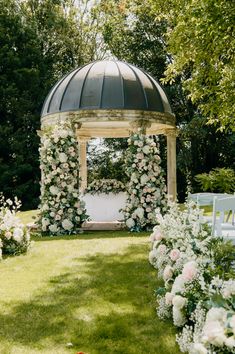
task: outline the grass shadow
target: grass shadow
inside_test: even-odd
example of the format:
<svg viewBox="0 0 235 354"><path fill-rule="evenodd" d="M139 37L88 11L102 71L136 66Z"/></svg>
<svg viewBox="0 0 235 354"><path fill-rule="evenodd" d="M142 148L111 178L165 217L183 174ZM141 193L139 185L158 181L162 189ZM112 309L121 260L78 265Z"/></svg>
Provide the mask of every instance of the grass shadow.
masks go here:
<svg viewBox="0 0 235 354"><path fill-rule="evenodd" d="M43 352L47 345L61 345L64 349L67 342L73 342L73 352L80 351L91 354L141 354L145 353L152 354L176 354L180 352L176 347L174 335L174 328L169 323L160 321L157 317L155 311L155 302L153 292L157 284L155 272L146 259L146 254L143 250L143 245L130 245L122 255L109 255L99 254L91 256L72 259L72 267L65 269L63 274L51 278L45 289L29 301L15 303L11 310L0 314L0 341L8 341L25 346L32 352L36 348Z"/></svg>
<svg viewBox="0 0 235 354"><path fill-rule="evenodd" d="M80 234L74 235L52 236L42 236L35 234L32 233L31 238L33 240L37 242L38 241L45 241L66 240L79 240L100 239L109 238L134 237L144 237L149 236L150 232L133 232L127 231L121 230L123 231L86 231Z"/></svg>

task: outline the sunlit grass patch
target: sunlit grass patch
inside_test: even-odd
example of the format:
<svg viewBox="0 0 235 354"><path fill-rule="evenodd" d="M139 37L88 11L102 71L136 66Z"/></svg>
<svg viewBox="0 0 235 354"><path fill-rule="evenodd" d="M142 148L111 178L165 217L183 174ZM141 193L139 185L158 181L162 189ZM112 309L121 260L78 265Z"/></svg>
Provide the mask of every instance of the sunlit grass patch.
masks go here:
<svg viewBox="0 0 235 354"><path fill-rule="evenodd" d="M28 255L10 258L0 263L0 280L1 284L0 293L0 353L28 354L37 353L49 354L60 353L74 353L81 351L91 354L133 353L138 354L147 353L151 354L173 353L179 353L175 343L174 329L171 324L160 321L157 317L155 310L154 290L157 286L155 271L148 263L147 256L149 248L147 234L131 234L120 230L120 232L99 232L87 233L69 238L35 238L36 242ZM72 343L73 347L68 347L66 343Z"/></svg>

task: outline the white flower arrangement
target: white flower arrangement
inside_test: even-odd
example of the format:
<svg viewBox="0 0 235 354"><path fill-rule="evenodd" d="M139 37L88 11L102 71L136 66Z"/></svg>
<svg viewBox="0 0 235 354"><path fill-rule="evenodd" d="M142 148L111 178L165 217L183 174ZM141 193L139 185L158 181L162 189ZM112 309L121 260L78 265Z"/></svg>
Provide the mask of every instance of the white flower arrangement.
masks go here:
<svg viewBox="0 0 235 354"><path fill-rule="evenodd" d="M227 261L232 273L227 273L234 278L223 280L216 259L218 249L227 244L221 239L211 237L211 231L204 222L202 211L192 203L185 204L185 209L181 211L178 205L173 203L169 207L168 212L163 216L158 212L157 219L159 225L155 227L150 237L152 248L149 254L149 261L158 271L158 276L164 280L164 287L157 290L158 308L158 317L163 318L168 318L170 313L175 325L181 328L181 332L177 336L177 341L182 352L187 352L191 354L210 354L217 353L224 354L235 353L235 287L234 272L232 272L232 261ZM228 277L225 271L224 276Z"/></svg>
<svg viewBox="0 0 235 354"><path fill-rule="evenodd" d="M5 199L1 194L0 199L0 260L3 254L15 255L27 252L30 246L30 236L29 232L26 227L22 224L20 220L16 215L17 210L20 208L21 204L19 200L15 197L14 202L10 199L5 200Z"/></svg>
<svg viewBox="0 0 235 354"><path fill-rule="evenodd" d="M79 173L79 161L78 146L74 131L69 123L63 123L51 129L45 130L41 140L40 155L42 179L41 188L41 197L40 214L38 223L43 234L59 235L62 234L74 234L78 232L82 224L87 218L84 202L79 199Z"/></svg>
<svg viewBox="0 0 235 354"><path fill-rule="evenodd" d="M159 156L159 150L157 145L152 137L147 137L140 129L138 133L134 133L128 140L129 147L128 148L126 158L126 170L130 181L127 190L127 200L125 208L122 210L127 227L132 231L150 230L157 222L155 212L156 208L160 208L161 212L165 212L167 203L166 200L166 188L162 170L160 166L161 160Z"/></svg>
<svg viewBox="0 0 235 354"><path fill-rule="evenodd" d="M84 193L97 194L103 193L106 194L112 193L116 194L120 192L125 192L126 189L124 184L122 182L115 179L101 179L97 180L93 180L86 189Z"/></svg>

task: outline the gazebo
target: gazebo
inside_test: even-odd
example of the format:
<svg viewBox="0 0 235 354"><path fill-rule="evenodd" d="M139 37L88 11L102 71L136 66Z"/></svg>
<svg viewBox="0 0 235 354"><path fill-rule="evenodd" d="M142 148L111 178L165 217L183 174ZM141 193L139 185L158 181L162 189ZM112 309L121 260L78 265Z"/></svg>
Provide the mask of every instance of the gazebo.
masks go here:
<svg viewBox="0 0 235 354"><path fill-rule="evenodd" d="M42 128L55 125L63 121L71 120L75 123L80 152L80 164L81 190L85 189L87 185L87 167L86 148L88 140L96 137L113 138L129 137L130 132L142 127L148 135L164 134L167 138L167 187L168 195L173 201L176 197L176 133L175 118L164 90L155 79L143 70L125 62L113 60L102 60L93 62L72 71L56 83L46 98L42 111L41 120Z"/></svg>

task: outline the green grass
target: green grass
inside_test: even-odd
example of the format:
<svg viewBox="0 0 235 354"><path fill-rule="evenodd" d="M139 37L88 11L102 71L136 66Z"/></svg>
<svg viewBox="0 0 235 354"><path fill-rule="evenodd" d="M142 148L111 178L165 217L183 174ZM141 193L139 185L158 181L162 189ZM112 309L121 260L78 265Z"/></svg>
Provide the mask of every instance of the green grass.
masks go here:
<svg viewBox="0 0 235 354"><path fill-rule="evenodd" d="M148 263L147 256L149 248L147 234L131 234L120 230L120 232L90 232L76 237L44 238L35 238L34 245L27 255L4 259L0 264L0 354L53 354L76 353L80 351L91 354L144 354L175 354L180 353L175 343L175 330L171 324L158 320L155 309L154 290L157 286L156 272ZM73 346L69 348L65 345L71 342Z"/></svg>
<svg viewBox="0 0 235 354"><path fill-rule="evenodd" d="M39 210L31 210L29 211L22 211L17 213L17 215L21 220L24 224L33 223L39 212Z"/></svg>

